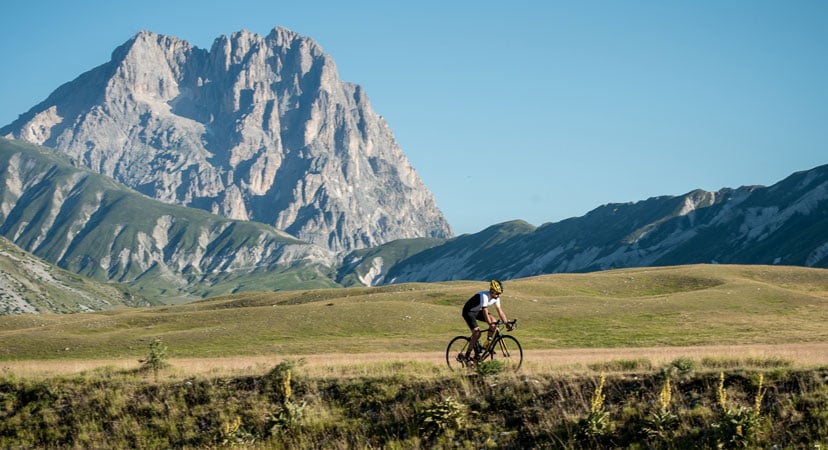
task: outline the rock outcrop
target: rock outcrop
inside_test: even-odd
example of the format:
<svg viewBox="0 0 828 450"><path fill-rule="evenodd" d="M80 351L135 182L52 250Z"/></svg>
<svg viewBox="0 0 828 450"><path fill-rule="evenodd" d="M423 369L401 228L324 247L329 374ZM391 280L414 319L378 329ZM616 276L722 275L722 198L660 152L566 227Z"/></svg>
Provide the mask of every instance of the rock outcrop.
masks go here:
<svg viewBox="0 0 828 450"><path fill-rule="evenodd" d="M208 52L180 39L142 31L114 51L111 60L57 89L52 95L0 131L0 135L59 149L75 163L113 178L149 196L170 203L199 208L234 219L257 221L272 225L296 237L340 252L369 247L402 238L427 237L448 238L453 233L431 194L405 157L386 122L374 112L362 87L340 81L334 61L313 40L283 28L276 28L266 37L244 31L217 38Z"/></svg>

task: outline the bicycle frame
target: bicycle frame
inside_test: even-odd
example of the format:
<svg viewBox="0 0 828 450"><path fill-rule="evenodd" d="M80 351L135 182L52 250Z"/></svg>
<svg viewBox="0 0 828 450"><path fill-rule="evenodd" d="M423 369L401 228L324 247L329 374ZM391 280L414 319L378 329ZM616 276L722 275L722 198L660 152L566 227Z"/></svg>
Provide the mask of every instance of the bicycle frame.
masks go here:
<svg viewBox="0 0 828 450"><path fill-rule="evenodd" d="M480 340L483 339L483 333L481 329L481 334L478 340L483 349L480 354L480 359L484 360L492 355L493 351L500 342L503 335L500 329L500 324L495 329L492 336L491 340L488 346L484 346Z"/></svg>

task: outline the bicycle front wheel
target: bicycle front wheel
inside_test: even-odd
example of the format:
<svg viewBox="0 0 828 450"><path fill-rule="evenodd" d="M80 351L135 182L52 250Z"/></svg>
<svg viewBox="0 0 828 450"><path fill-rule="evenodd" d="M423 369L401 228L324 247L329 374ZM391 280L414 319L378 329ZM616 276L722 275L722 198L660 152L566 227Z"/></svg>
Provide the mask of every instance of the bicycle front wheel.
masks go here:
<svg viewBox="0 0 828 450"><path fill-rule="evenodd" d="M470 337L465 336L458 336L453 338L448 345L446 352L446 361L450 369L454 371L467 368L471 362L466 359L466 353L469 348Z"/></svg>
<svg viewBox="0 0 828 450"><path fill-rule="evenodd" d="M504 335L495 343L491 351L491 359L501 361L506 369L516 371L522 366L523 354L522 348L518 340L512 336Z"/></svg>

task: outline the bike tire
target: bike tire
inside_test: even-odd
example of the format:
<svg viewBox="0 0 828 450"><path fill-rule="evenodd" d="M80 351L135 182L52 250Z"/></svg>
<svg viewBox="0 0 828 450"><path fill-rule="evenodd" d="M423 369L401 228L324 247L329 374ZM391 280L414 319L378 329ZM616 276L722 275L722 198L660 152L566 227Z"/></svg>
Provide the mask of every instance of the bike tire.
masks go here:
<svg viewBox="0 0 828 450"><path fill-rule="evenodd" d="M457 336L448 343L446 354L446 361L450 370L454 371L466 369L469 365L466 361L462 360L462 355L465 355L469 346L470 338L466 336Z"/></svg>
<svg viewBox="0 0 828 450"><path fill-rule="evenodd" d="M486 359L497 360L503 363L506 369L516 371L521 367L523 359L523 350L518 340L512 336L508 335L503 335L493 345L491 351L487 355Z"/></svg>

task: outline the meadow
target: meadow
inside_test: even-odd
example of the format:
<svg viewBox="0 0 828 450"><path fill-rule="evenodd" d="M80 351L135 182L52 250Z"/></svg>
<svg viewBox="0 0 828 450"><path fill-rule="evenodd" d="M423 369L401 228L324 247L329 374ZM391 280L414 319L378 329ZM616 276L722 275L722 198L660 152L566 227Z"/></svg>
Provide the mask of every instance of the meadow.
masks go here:
<svg viewBox="0 0 828 450"><path fill-rule="evenodd" d="M421 283L380 287L236 294L188 304L81 314L0 317L0 447L9 448L474 448L811 448L828 443L828 270L793 267L697 265L678 267L629 269L586 274L547 275L506 282L503 305L508 315L520 321L515 334L525 348L525 364L517 373L505 372L493 364L468 373L450 372L445 365L445 345L452 336L466 333L458 309L472 293L487 286L480 282ZM163 343L163 367L146 370L153 343Z"/></svg>
<svg viewBox="0 0 828 450"><path fill-rule="evenodd" d="M486 282L463 282L404 284L379 287L250 293L231 295L187 304L145 308L125 308L105 312L62 315L0 316L0 361L39 360L133 360L144 355L151 339L160 338L169 346L171 358L206 358L304 355L441 352L451 336L467 333L459 309L474 292L487 288ZM527 350L602 348L666 347L812 343L828 342L828 307L828 270L790 267L698 265L694 266L632 269L583 274L557 274L507 281L502 307L510 317L520 320L517 335Z"/></svg>

